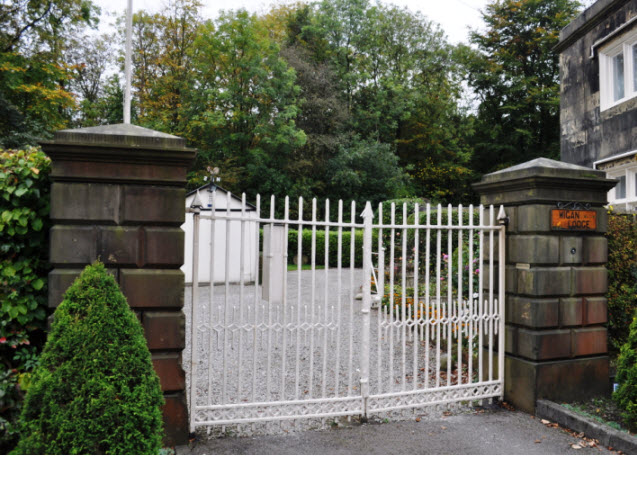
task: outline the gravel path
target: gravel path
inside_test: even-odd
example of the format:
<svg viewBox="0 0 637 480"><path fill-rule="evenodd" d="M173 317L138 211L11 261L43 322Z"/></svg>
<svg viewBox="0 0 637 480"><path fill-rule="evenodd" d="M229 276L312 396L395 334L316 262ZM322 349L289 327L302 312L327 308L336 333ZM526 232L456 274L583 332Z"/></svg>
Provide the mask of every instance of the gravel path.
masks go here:
<svg viewBox="0 0 637 480"><path fill-rule="evenodd" d="M255 286L244 286L242 303L239 285L229 285L226 303L225 285L214 285L213 320L210 324L210 291L208 286L199 287L197 351L197 405L242 404L263 402L352 397L358 395L360 358L361 301L351 299L361 290L362 270L342 270L340 278L336 270L301 271L288 271L287 308L269 305L261 299L261 286L255 303ZM378 310L372 310L370 357L370 392L375 393L421 388L428 377L435 376L436 350L431 348L437 343L415 339L409 327L379 328ZM199 431L212 436L230 432L240 435L268 434L312 429L347 423L351 418L344 416L328 419L310 419L243 424L225 428L204 428ZM191 337L191 286L185 291L186 339L184 360L189 393ZM410 408L382 415L382 419L397 419L426 414ZM459 411L469 406L456 404L451 406L430 407L428 411L438 414L441 409Z"/></svg>

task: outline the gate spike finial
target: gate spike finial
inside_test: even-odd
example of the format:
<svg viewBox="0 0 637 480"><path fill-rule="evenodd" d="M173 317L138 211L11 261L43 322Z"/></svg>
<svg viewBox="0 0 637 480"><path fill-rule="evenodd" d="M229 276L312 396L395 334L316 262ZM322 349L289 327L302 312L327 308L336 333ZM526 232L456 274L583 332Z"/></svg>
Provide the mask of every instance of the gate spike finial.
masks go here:
<svg viewBox="0 0 637 480"><path fill-rule="evenodd" d="M199 190L197 190L192 202L190 206L190 208L201 208L203 205L199 192Z"/></svg>
<svg viewBox="0 0 637 480"><path fill-rule="evenodd" d="M500 224L508 224L508 218L505 212L503 205L501 205L498 213L497 219Z"/></svg>
<svg viewBox="0 0 637 480"><path fill-rule="evenodd" d="M371 206L371 203L368 201L366 204L365 208L361 215L361 217L365 219L370 218L374 218L374 215L373 210Z"/></svg>

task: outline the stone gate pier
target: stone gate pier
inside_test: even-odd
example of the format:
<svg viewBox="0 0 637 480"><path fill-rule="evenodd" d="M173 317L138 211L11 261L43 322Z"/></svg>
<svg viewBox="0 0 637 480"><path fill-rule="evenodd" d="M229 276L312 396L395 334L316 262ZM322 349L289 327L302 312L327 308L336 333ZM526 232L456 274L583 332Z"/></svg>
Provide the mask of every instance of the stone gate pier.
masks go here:
<svg viewBox="0 0 637 480"><path fill-rule="evenodd" d="M481 196L481 204L504 205L509 220L506 249L506 286L505 398L521 409L534 414L536 400L570 401L580 398L609 394L609 364L607 352L607 307L605 295L607 291L607 243L604 235L607 230L607 192L617 181L605 179L604 172L543 158L486 175L474 187Z"/></svg>
<svg viewBox="0 0 637 480"><path fill-rule="evenodd" d="M116 278L131 307L142 322L155 369L159 376L165 400L164 419L167 445L186 444L188 436L188 417L185 396L185 378L181 363L181 355L185 342L183 305L184 301L184 278L180 268L184 261L184 233L180 227L184 222L186 173L195 156L195 150L186 148L184 139L136 126L120 124L107 126L58 131L52 142L42 142L42 148L52 160L50 260L53 269L50 273L48 305L52 310L58 306L66 290L86 265L99 259Z"/></svg>

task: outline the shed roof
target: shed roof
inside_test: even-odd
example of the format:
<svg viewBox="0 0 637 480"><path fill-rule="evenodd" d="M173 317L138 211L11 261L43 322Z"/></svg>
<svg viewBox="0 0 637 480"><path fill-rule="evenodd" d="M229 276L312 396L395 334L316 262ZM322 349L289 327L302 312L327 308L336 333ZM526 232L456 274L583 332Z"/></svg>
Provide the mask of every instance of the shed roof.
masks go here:
<svg viewBox="0 0 637 480"><path fill-rule="evenodd" d="M217 190L227 194L229 191L217 185L213 182L208 182L210 183L205 184L191 191L186 194L186 199L193 195L197 192L202 190L207 189L212 186L216 186ZM246 202L246 207L250 210L256 210L256 206L250 202ZM231 192L230 193L231 197L240 202L243 200L238 196ZM202 206L202 210L207 210L208 208Z"/></svg>

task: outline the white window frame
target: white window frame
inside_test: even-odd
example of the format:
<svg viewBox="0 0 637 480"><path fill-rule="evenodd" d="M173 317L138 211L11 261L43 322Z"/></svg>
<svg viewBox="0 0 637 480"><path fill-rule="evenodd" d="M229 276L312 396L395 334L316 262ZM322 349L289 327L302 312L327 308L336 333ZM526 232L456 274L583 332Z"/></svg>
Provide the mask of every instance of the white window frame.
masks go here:
<svg viewBox="0 0 637 480"><path fill-rule="evenodd" d="M628 210L633 210L637 208L637 163L630 163L625 165L609 168L606 172L607 178L617 179L622 176L626 176L626 198L616 199L616 187L612 188L608 193L608 203L612 205L623 205Z"/></svg>
<svg viewBox="0 0 637 480"><path fill-rule="evenodd" d="M637 33L633 32L619 38L604 48L599 50L600 92L600 111L606 110L631 99L637 96L637 88L635 88L633 74L633 58L632 49L634 45L637 45ZM618 100L614 100L613 58L620 53L624 54L624 96Z"/></svg>

